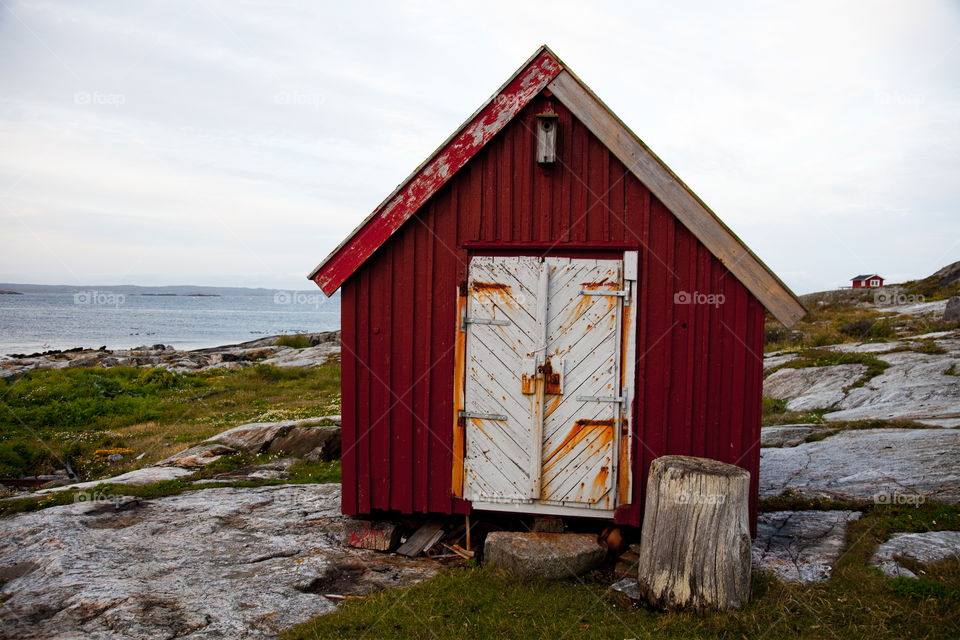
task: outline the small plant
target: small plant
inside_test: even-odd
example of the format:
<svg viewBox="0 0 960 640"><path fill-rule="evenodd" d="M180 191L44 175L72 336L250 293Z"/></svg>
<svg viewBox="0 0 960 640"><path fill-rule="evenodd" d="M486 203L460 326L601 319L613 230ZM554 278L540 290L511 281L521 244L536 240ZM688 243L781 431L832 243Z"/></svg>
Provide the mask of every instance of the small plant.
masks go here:
<svg viewBox="0 0 960 640"><path fill-rule="evenodd" d="M178 383L179 379L178 375L162 367L152 367L142 369L137 377L137 384L145 386L150 386L161 389L169 389L173 387Z"/></svg>
<svg viewBox="0 0 960 640"><path fill-rule="evenodd" d="M862 340L866 339L871 336L871 332L876 323L873 320L865 319L845 324L840 328L840 332L855 339Z"/></svg>
<svg viewBox="0 0 960 640"><path fill-rule="evenodd" d="M882 320L875 322L870 329L870 338L874 341L885 341L889 339L893 339L897 337L897 329L895 324L889 319L882 319Z"/></svg>
<svg viewBox="0 0 960 640"><path fill-rule="evenodd" d="M125 456L131 455L135 452L129 448L117 447L115 448L97 449L92 454L94 459L98 462L102 463L117 460L116 455L121 459Z"/></svg>
<svg viewBox="0 0 960 640"><path fill-rule="evenodd" d="M297 349L309 348L312 345L308 337L302 334L294 334L292 335L283 335L278 338L275 344L277 346L289 347Z"/></svg>
<svg viewBox="0 0 960 640"><path fill-rule="evenodd" d="M17 477L22 475L35 474L42 463L48 459L49 451L37 443L23 440L0 442L0 477Z"/></svg>
<svg viewBox="0 0 960 640"><path fill-rule="evenodd" d="M921 341L916 341L916 344L912 348L913 351L924 354L931 355L941 355L946 353L946 350L931 339L926 339Z"/></svg>

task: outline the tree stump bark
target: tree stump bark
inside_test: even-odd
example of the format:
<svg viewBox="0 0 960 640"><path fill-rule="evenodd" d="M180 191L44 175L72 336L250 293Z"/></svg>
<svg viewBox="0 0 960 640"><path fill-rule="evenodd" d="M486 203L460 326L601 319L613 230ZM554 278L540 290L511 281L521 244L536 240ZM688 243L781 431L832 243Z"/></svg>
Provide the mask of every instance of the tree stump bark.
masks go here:
<svg viewBox="0 0 960 640"><path fill-rule="evenodd" d="M639 558L638 584L649 603L661 608L678 609L739 608L749 600L751 565L751 540L749 532L749 472L738 467L710 459L671 455L654 459L649 472Z"/></svg>

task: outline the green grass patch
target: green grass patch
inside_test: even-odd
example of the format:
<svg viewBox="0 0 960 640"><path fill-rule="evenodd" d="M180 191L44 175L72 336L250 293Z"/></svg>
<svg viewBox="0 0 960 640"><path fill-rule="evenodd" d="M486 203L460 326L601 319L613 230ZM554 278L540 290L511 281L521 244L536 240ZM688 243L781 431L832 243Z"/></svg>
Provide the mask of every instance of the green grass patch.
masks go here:
<svg viewBox="0 0 960 640"><path fill-rule="evenodd" d="M859 379L844 389L845 393L851 389L861 387L873 378L883 373L890 365L872 354L855 352L842 352L824 349L809 348L798 352L798 358L768 370L764 376L768 376L779 370L787 368L799 369L813 367L824 367L848 364L857 364L866 366L866 370Z"/></svg>
<svg viewBox="0 0 960 640"><path fill-rule="evenodd" d="M314 640L320 638L655 638L676 639L805 638L884 639L921 638L956 638L960 630L960 601L956 595L960 580L951 570L933 569L917 584L908 585L887 579L866 564L877 544L893 532L960 527L959 508L927 504L918 508L897 506L868 507L860 521L849 524L846 550L835 565L831 581L811 586L783 584L768 576L754 576L751 602L740 611L696 613L664 612L634 607L608 586L613 580L608 572L596 572L576 581L520 581L491 568L455 568L407 590L383 592L342 604L339 610L288 630L280 637L286 640Z"/></svg>
<svg viewBox="0 0 960 640"><path fill-rule="evenodd" d="M84 480L105 477L150 464L230 427L247 422L295 419L340 413L340 363L333 361L313 369L283 368L260 364L237 370L217 370L177 375L161 368L116 367L34 371L0 380L0 397L4 398L0 411L0 476L35 475L63 467L67 459ZM101 452L130 450L119 462L109 461Z"/></svg>
<svg viewBox="0 0 960 640"><path fill-rule="evenodd" d="M868 501L835 500L824 498L804 498L792 492L786 492L777 496L760 499L758 503L758 512L822 510L826 511L835 510L867 510L873 507L873 503Z"/></svg>
<svg viewBox="0 0 960 640"><path fill-rule="evenodd" d="M778 399L762 396L762 411L761 422L762 426L772 426L792 424L820 424L824 422L822 410L798 412L786 410L786 406L788 401L784 399Z"/></svg>
<svg viewBox="0 0 960 640"><path fill-rule="evenodd" d="M300 334L293 334L291 335L283 335L278 338L274 345L278 346L291 347L297 349L309 348L312 344L307 336Z"/></svg>
<svg viewBox="0 0 960 640"><path fill-rule="evenodd" d="M342 469L340 460L314 462L302 460L289 468L290 477L288 482L297 483L323 483L340 482Z"/></svg>

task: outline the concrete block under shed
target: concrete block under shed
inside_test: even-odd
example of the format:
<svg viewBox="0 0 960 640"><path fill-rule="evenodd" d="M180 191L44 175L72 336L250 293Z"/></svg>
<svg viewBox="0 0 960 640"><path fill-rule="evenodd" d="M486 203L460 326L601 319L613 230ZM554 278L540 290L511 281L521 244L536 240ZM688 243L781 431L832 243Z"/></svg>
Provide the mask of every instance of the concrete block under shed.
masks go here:
<svg viewBox="0 0 960 640"><path fill-rule="evenodd" d="M487 535L484 547L484 563L505 569L522 578L561 579L575 577L598 567L604 560L607 550L593 534L564 534L524 532L492 532Z"/></svg>
<svg viewBox="0 0 960 640"><path fill-rule="evenodd" d="M399 543L401 535L400 525L392 522L349 519L344 524L344 544L352 547L387 552L393 551Z"/></svg>

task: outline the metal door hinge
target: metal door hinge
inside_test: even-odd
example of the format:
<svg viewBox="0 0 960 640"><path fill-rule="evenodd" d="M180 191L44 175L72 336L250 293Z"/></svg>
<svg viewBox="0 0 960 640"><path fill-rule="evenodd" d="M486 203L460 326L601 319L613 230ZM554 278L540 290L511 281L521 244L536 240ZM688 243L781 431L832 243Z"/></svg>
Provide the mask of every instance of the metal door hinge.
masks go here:
<svg viewBox="0 0 960 640"><path fill-rule="evenodd" d="M577 396L576 400L580 402L599 402L620 403L624 401L624 397L620 396Z"/></svg>
<svg viewBox="0 0 960 640"><path fill-rule="evenodd" d="M461 318L461 332L465 332L467 324L498 325L505 326L512 324L509 320L469 317L465 316Z"/></svg>
<svg viewBox="0 0 960 640"><path fill-rule="evenodd" d="M624 298L624 305L630 305L630 288L623 290L581 290L581 295L598 296L615 296Z"/></svg>
<svg viewBox="0 0 960 640"><path fill-rule="evenodd" d="M461 418L466 419L470 418L501 421L505 421L508 419L506 415L498 414L477 413L464 411L459 411L457 415Z"/></svg>

